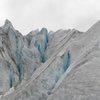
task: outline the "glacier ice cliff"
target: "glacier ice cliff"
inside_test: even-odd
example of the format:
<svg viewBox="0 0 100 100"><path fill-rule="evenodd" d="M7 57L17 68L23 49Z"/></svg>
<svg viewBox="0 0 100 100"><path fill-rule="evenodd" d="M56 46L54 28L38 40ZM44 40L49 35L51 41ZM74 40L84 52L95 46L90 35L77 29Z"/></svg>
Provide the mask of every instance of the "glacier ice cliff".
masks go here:
<svg viewBox="0 0 100 100"><path fill-rule="evenodd" d="M28 34L23 36L19 31L15 29L9 20L6 20L4 25L0 28L0 71L1 69L0 76L0 100L100 100L100 78L99 80L100 74L100 21L93 25L89 30L85 32L81 32L75 29L62 30L62 29L55 32L51 31L50 32L45 28L40 29L42 30L36 30L32 31Z"/></svg>

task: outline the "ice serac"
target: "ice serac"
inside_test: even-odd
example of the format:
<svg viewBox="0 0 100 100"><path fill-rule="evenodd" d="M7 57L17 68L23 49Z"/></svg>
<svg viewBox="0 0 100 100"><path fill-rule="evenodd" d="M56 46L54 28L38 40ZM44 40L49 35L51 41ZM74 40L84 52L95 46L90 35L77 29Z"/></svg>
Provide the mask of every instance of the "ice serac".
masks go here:
<svg viewBox="0 0 100 100"><path fill-rule="evenodd" d="M100 88L99 84L100 84L99 78L100 74L100 60L99 62L100 56L100 21L99 21L95 24L86 32L81 32L75 29L63 30L62 29L55 32L48 32L47 28L43 28L39 31L40 30L31 31L28 35L24 36L19 32L20 31L15 30L10 21L7 20L4 26L0 28L0 62L0 71L1 69L0 78L0 90L1 100L68 100L99 100L100 98ZM1 77L4 76L3 78Z"/></svg>
<svg viewBox="0 0 100 100"><path fill-rule="evenodd" d="M41 30L41 32L35 31L30 32L27 36L23 36L18 30L15 30L13 26L9 20L6 20L4 26L0 27L0 68L1 72L0 75L0 95L2 95L6 93L9 89L13 87L17 87L20 83L25 82L29 79L36 69L41 66L41 65L44 62L45 53L44 55L47 46L48 40L48 33L46 29ZM39 42L40 44L40 51L37 49L36 42ZM43 62L42 61L43 59Z"/></svg>

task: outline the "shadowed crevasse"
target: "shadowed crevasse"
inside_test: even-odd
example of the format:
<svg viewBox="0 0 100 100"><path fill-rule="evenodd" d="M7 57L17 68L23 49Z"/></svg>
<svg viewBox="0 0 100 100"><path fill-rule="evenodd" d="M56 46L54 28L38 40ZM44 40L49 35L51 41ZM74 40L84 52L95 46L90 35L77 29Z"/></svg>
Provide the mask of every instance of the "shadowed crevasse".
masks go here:
<svg viewBox="0 0 100 100"><path fill-rule="evenodd" d="M8 63L9 71L9 87L12 88L14 81L14 75L12 67L10 63Z"/></svg>
<svg viewBox="0 0 100 100"><path fill-rule="evenodd" d="M22 52L21 54L21 49L19 48L18 41L18 37L16 37L16 59L18 72L19 77L19 81L23 80L22 79L22 65L21 62L22 64L21 60Z"/></svg>
<svg viewBox="0 0 100 100"><path fill-rule="evenodd" d="M56 84L62 75L63 75L70 65L71 61L71 55L69 50L68 52L64 54L63 60L63 64L59 65L58 69L58 73L55 78Z"/></svg>
<svg viewBox="0 0 100 100"><path fill-rule="evenodd" d="M65 72L69 66L71 62L71 55L69 50L64 56L63 61L63 68Z"/></svg>
<svg viewBox="0 0 100 100"><path fill-rule="evenodd" d="M45 52L47 47L48 41L49 43L48 31L44 28L43 28L40 33L40 34L44 33L42 31L46 30L46 34L45 32L44 36L45 34L44 38L43 43L40 43L39 39L38 41L37 39L36 46L37 48L40 53L40 57L42 57L40 59L43 64L46 60L46 57Z"/></svg>

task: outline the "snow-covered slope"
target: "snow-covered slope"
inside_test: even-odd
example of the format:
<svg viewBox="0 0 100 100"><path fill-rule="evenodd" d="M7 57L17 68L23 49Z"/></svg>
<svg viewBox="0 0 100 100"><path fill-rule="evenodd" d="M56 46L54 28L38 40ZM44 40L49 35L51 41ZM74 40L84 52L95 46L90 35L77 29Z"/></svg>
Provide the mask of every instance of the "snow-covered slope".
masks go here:
<svg viewBox="0 0 100 100"><path fill-rule="evenodd" d="M0 76L0 82L3 84L0 84L0 88L1 100L68 100L88 100L92 99L94 100L98 100L100 99L99 94L99 89L100 91L99 84L100 84L99 77L99 71L100 73L99 67L100 63L99 59L100 51L99 53L100 47L100 21L99 21L94 25L86 32L78 32L80 31L74 29L64 30L59 30L55 32L48 32L46 28L43 28L40 32L39 30L31 31L28 35L24 36L20 34L17 30L14 29L10 21L6 20L5 24L4 26L0 28L0 48L1 46L0 57L1 60L0 65L1 63L0 68L2 72Z"/></svg>

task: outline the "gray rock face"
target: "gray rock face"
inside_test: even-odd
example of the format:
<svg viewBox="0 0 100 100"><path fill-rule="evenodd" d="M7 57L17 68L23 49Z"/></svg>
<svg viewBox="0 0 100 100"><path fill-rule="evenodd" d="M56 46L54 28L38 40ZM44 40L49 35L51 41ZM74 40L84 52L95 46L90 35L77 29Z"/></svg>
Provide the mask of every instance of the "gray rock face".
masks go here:
<svg viewBox="0 0 100 100"><path fill-rule="evenodd" d="M99 85L100 83L99 79L100 73L100 60L99 62L100 56L100 21L99 21L94 25L86 32L78 32L80 31L74 29L70 30L59 30L55 32L48 32L46 28L43 28L40 32L39 30L31 31L28 35L24 36L20 34L17 30L14 29L11 23L7 20L5 23L5 25L0 28L0 67L1 71L0 76L0 90L1 100L68 100L100 100L100 89Z"/></svg>

